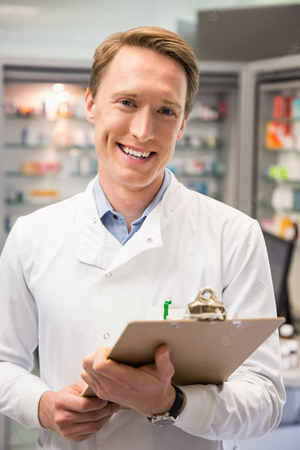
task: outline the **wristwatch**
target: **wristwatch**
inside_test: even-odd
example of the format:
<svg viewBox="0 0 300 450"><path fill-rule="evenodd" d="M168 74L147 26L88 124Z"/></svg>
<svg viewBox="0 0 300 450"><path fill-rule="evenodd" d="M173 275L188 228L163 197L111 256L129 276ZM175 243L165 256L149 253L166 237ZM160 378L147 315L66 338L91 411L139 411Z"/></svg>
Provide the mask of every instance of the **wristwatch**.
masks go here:
<svg viewBox="0 0 300 450"><path fill-rule="evenodd" d="M176 396L175 395L175 400L171 408L168 412L156 414L151 417L147 417L148 422L152 423L154 425L158 425L162 426L171 425L175 423L182 409L184 404L185 398L184 394L181 389L176 386L172 385L174 387Z"/></svg>

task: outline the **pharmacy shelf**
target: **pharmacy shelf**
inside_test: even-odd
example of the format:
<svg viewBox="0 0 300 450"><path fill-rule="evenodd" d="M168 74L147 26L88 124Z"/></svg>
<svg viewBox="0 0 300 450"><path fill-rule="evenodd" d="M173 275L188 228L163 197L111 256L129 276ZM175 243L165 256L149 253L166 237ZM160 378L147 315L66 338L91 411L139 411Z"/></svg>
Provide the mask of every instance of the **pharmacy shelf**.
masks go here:
<svg viewBox="0 0 300 450"><path fill-rule="evenodd" d="M187 153L196 151L197 152L212 152L224 150L224 147L220 145L215 147L202 146L184 145L176 145L175 152L185 152Z"/></svg>
<svg viewBox="0 0 300 450"><path fill-rule="evenodd" d="M289 214L297 213L299 214L300 212L300 208L299 210L286 208L276 210L271 203L267 202L258 202L258 206L259 208L274 212L279 212Z"/></svg>
<svg viewBox="0 0 300 450"><path fill-rule="evenodd" d="M276 122L280 123L291 124L300 122L300 118L275 118L271 117L267 118L267 117L262 120L265 122Z"/></svg>
<svg viewBox="0 0 300 450"><path fill-rule="evenodd" d="M273 182L277 184L298 185L296 186L299 186L300 184L300 179L298 180L279 179L273 178L263 175L261 175L261 180L264 181L269 181Z"/></svg>
<svg viewBox="0 0 300 450"><path fill-rule="evenodd" d="M175 173L175 176L178 178L195 178L199 179L200 178L213 177L222 178L225 174L226 173L210 172L204 172L192 174L190 173L186 173L182 172L184 173Z"/></svg>
<svg viewBox="0 0 300 450"><path fill-rule="evenodd" d="M274 149L262 148L262 151L266 153L272 154L273 155L277 153L281 154L284 153L294 154L298 156L300 156L300 149Z"/></svg>
<svg viewBox="0 0 300 450"><path fill-rule="evenodd" d="M25 174L21 172L7 172L6 171L5 176L9 178L24 178L28 179L33 178L53 178L57 177L60 173L60 171L57 172L38 173L32 174ZM70 173L69 176L71 178L81 178L92 177L97 175L97 172L90 172L86 174L77 173L73 174Z"/></svg>
<svg viewBox="0 0 300 450"><path fill-rule="evenodd" d="M5 117L6 120L18 120L39 121L43 121L53 123L60 121L71 120L83 122L87 124L91 125L86 119L85 117L77 117L73 116L67 117L58 117L55 119L51 120L46 117L47 116L31 115L14 115L6 114Z"/></svg>
<svg viewBox="0 0 300 450"><path fill-rule="evenodd" d="M25 201L14 201L6 200L6 202L5 202L7 206L17 206L35 208L37 209L43 207L48 206L50 205L58 202L63 200L65 199L60 198L58 199L51 199L51 201L47 202L36 202L24 200Z"/></svg>
<svg viewBox="0 0 300 450"><path fill-rule="evenodd" d="M11 142L9 143L5 143L5 149L10 150L36 150L53 149L61 151L69 151L74 148L80 150L95 150L95 147L92 145L79 145L75 144L71 146L67 146L61 147L62 146L57 146L54 144L43 144L29 145L21 143L15 143Z"/></svg>

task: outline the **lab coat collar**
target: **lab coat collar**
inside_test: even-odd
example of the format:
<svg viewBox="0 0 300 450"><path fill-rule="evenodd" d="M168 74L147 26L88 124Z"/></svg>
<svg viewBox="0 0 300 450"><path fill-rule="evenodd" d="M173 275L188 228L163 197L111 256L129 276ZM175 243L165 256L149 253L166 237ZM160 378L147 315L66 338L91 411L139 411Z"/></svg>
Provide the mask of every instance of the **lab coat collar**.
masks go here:
<svg viewBox="0 0 300 450"><path fill-rule="evenodd" d="M93 192L93 188L94 178L89 184L84 195L85 197L82 214L83 218L83 226L80 232L80 244L76 256L79 261L83 263L96 266L105 270L111 270L125 263L139 253L163 246L161 230L167 224L174 218L182 207L185 189L182 184L179 183L170 171L171 179L170 184L161 202L154 208L146 219L139 231L123 246L118 241L104 226L99 218Z"/></svg>

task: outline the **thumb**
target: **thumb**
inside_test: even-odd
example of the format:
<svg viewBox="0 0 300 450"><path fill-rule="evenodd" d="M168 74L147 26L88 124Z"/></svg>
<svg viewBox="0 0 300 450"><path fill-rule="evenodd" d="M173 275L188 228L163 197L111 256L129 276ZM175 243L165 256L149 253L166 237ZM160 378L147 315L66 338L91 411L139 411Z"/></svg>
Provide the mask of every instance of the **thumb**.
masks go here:
<svg viewBox="0 0 300 450"><path fill-rule="evenodd" d="M170 356L169 349L166 345L162 345L156 350L155 355L155 364L158 372L161 376L161 378L167 379L171 379L174 374L174 367L171 361Z"/></svg>

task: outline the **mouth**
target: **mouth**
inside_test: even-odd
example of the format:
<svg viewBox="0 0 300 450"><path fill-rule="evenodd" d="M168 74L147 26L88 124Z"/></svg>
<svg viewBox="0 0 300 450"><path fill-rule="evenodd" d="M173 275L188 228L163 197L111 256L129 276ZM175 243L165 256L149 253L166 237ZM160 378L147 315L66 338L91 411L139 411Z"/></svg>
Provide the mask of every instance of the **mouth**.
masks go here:
<svg viewBox="0 0 300 450"><path fill-rule="evenodd" d="M137 159L144 160L148 158L155 153L153 152L140 152L129 147L123 145L119 143L117 143L117 144L122 151L122 152L131 157L135 159Z"/></svg>

